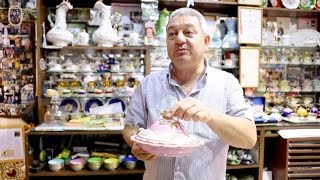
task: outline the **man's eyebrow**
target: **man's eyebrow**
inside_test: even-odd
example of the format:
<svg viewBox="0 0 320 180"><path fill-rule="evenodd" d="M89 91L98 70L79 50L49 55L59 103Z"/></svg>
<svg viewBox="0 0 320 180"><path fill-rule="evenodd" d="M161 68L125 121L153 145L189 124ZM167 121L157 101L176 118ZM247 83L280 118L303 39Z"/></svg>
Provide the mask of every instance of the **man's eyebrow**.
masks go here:
<svg viewBox="0 0 320 180"><path fill-rule="evenodd" d="M187 28L195 28L195 25L194 25L190 23L182 25ZM167 28L167 30L173 29L176 25L169 25Z"/></svg>

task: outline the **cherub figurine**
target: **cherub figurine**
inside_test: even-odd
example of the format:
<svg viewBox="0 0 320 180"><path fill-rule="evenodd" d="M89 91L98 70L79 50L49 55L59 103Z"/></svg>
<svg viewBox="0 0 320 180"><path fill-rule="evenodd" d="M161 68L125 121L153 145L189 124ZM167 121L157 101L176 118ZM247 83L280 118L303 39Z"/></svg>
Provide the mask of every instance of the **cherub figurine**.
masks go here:
<svg viewBox="0 0 320 180"><path fill-rule="evenodd" d="M191 6L190 5L194 6L194 0L187 0L187 7Z"/></svg>

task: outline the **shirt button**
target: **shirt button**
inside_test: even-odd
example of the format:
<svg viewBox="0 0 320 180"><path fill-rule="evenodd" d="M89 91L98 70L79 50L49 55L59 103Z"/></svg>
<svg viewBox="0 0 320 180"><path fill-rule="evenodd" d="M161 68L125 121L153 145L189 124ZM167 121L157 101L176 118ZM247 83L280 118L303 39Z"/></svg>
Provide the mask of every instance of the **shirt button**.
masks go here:
<svg viewBox="0 0 320 180"><path fill-rule="evenodd" d="M180 167L178 165L176 168L176 171L179 171L180 169Z"/></svg>

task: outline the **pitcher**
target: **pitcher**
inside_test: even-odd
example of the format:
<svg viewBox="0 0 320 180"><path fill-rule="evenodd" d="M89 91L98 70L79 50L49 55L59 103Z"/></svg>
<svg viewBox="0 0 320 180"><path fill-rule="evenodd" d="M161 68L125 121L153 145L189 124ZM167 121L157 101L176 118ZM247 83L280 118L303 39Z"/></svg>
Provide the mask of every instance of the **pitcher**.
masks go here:
<svg viewBox="0 0 320 180"><path fill-rule="evenodd" d="M95 3L94 8L95 9L99 10L101 22L101 24L98 29L94 32L92 38L94 43L95 43L99 46L108 47L112 47L119 39L119 38L117 34L112 27L111 22L111 6L108 6L106 5L101 1L100 0Z"/></svg>
<svg viewBox="0 0 320 180"><path fill-rule="evenodd" d="M52 28L53 29L49 30L46 36L48 41L52 43L53 45L58 46L66 46L73 41L73 35L71 32L67 30L66 15L66 14L68 10L73 8L73 7L68 0L63 0L63 2L59 5L55 8L57 8L56 13L56 20L54 25L51 19L51 15L49 13L48 18L49 23L50 21L50 25Z"/></svg>

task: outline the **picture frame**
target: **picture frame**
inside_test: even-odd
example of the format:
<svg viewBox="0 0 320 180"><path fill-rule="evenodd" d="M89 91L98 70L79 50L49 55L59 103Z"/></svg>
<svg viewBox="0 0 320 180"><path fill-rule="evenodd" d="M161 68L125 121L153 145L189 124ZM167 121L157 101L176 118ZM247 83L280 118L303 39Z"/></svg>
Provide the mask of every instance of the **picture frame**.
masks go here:
<svg viewBox="0 0 320 180"><path fill-rule="evenodd" d="M25 138L25 133L22 125L10 125L6 126L2 126L0 127L0 131L1 137L5 138L11 143L2 143L2 145L0 145L0 163L17 161L26 159L25 158L25 152L24 154L25 148L25 141L24 136Z"/></svg>
<svg viewBox="0 0 320 180"><path fill-rule="evenodd" d="M261 6L262 4L262 0L238 0L238 4L241 5L252 5Z"/></svg>
<svg viewBox="0 0 320 180"><path fill-rule="evenodd" d="M257 7L238 6L238 42L241 44L255 44L260 45L262 41L262 28L263 22L262 24L263 14L263 8Z"/></svg>
<svg viewBox="0 0 320 180"><path fill-rule="evenodd" d="M239 64L240 68L240 73L239 78L241 86L245 88L254 88L258 87L259 81L259 77L260 61L259 63L260 57L260 48L258 47L247 47L241 46L240 49L240 60Z"/></svg>
<svg viewBox="0 0 320 180"><path fill-rule="evenodd" d="M11 6L8 11L8 19L10 26L20 26L23 20L23 11L21 7L19 6Z"/></svg>

